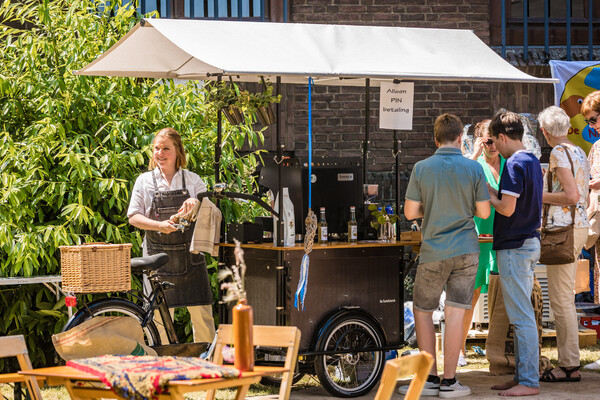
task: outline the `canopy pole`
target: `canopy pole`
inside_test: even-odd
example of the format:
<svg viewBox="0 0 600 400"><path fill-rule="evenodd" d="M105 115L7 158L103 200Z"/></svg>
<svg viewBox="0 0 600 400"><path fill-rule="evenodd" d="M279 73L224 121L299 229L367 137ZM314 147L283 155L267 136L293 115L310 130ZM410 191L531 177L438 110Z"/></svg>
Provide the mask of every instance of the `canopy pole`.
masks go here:
<svg viewBox="0 0 600 400"><path fill-rule="evenodd" d="M396 209L395 213L400 216L400 194L399 175L400 177L399 168L399 162L400 144L397 138L398 130L394 130L393 134L394 134L393 152L395 159L395 182L396 188L395 192L396 202Z"/></svg>
<svg viewBox="0 0 600 400"><path fill-rule="evenodd" d="M280 217L277 221L277 238L277 246L284 246L283 230L284 232L283 221L283 177L282 179L283 168L282 164L283 158L283 145L281 139L281 111L280 102L276 104L276 112L277 116L276 123L276 141L277 149L278 171L278 188L279 192L278 205L278 210ZM276 96L279 96L281 91L281 77L277 75L276 82Z"/></svg>
<svg viewBox="0 0 600 400"><path fill-rule="evenodd" d="M363 184L368 184L367 169L367 157L369 140L369 136L370 104L370 78L366 78L365 81L365 138L363 142L363 150L362 148L363 156Z"/></svg>
<svg viewBox="0 0 600 400"><path fill-rule="evenodd" d="M214 154L215 160L214 164L215 174L215 184L220 182L220 164L221 152L222 130L222 112L220 109L217 114L217 139L215 145L215 156ZM220 74L217 78L218 83L220 84L221 80Z"/></svg>

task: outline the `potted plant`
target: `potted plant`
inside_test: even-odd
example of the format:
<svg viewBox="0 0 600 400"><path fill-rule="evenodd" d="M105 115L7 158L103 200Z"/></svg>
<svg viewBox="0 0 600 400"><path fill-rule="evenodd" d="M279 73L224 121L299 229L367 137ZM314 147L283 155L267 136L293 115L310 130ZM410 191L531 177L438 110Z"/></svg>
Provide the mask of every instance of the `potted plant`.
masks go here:
<svg viewBox="0 0 600 400"><path fill-rule="evenodd" d="M261 124L266 126L276 122L276 114L273 105L281 101L281 95L273 95L273 88L272 84L261 77L261 81L263 85L264 89L262 92L254 93L247 93L247 105L249 113L254 113Z"/></svg>
<svg viewBox="0 0 600 400"><path fill-rule="evenodd" d="M211 103L212 108L216 110L221 110L229 122L233 125L238 125L244 122L244 117L242 113L242 96L239 87L231 79L230 82L215 82L210 84L207 93L207 98Z"/></svg>
<svg viewBox="0 0 600 400"><path fill-rule="evenodd" d="M395 225L399 218L397 214L395 214L393 208L389 205L384 208L380 207L376 204L370 204L368 208L371 212L371 214L375 219L370 223L372 227L378 231L378 240L390 240L395 241L396 238Z"/></svg>

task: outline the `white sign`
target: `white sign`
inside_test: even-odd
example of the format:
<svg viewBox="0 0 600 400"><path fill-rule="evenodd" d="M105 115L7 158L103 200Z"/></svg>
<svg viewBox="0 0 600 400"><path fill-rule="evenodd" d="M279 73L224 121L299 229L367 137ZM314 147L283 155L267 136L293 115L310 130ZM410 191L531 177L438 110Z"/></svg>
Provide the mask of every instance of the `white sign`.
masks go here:
<svg viewBox="0 0 600 400"><path fill-rule="evenodd" d="M414 82L403 82L398 84L382 82L380 88L380 129L408 130L412 130L414 93Z"/></svg>

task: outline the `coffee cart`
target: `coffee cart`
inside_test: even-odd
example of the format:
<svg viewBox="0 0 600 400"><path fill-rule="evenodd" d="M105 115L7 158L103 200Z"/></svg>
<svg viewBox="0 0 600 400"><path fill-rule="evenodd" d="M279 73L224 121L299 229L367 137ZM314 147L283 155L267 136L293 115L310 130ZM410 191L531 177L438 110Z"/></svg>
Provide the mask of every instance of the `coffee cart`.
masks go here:
<svg viewBox="0 0 600 400"><path fill-rule="evenodd" d="M342 397L359 396L368 392L377 382L384 366L386 351L403 347L404 246L418 244L409 242L388 242L367 241L357 243L335 242L324 245L315 244L310 255L310 269L308 289L303 309L294 308L294 295L300 279L300 266L304 251L303 244L298 244L294 247L281 247L268 243L242 245L247 266L246 283L249 304L253 304L255 324L298 326L302 333L299 368L300 373L316 373L321 383L330 393ZM222 260L229 265L234 263L233 245L222 245ZM229 314L225 312L220 315L226 322Z"/></svg>
<svg viewBox="0 0 600 400"><path fill-rule="evenodd" d="M281 84L307 84L310 76L316 85L360 86L365 88L365 138L363 144L363 183L367 183L367 156L369 139L371 86L376 87L383 81L418 80L480 81L548 83L554 80L531 77L511 66L497 55L470 30L438 29L193 20L147 19L140 22L121 40L91 64L75 73L88 75L215 80L227 77L235 81L258 82L263 76L276 83L277 95ZM261 243L244 245L247 274L248 302L253 305L256 324L295 325L301 329L300 371L316 372L323 386L335 396L352 397L364 394L376 385L384 365L386 351L403 347L404 246L418 244L414 242L359 242L355 244L340 242L325 245L315 244L310 255L309 283L304 309L294 308L292 301L298 283L303 247L299 244L293 247ZM283 162L281 135L282 121L279 117L275 132L277 136L277 163ZM221 261L231 265L232 245L222 244ZM220 181L219 161L220 147L218 142L215 146L216 183ZM394 138L395 156L399 154L399 143ZM264 360L277 362L277 354ZM279 187L284 187L279 169Z"/></svg>

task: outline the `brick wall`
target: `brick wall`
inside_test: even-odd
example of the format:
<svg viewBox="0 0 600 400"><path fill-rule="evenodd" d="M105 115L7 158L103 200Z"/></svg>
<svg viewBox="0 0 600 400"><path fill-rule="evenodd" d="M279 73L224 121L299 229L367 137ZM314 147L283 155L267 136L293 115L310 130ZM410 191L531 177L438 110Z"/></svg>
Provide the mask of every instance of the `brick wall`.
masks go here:
<svg viewBox="0 0 600 400"><path fill-rule="evenodd" d="M467 82L415 81L415 94L413 130L397 132L401 145L398 180L404 182L414 163L431 155L435 150L432 131L433 123L437 116L446 112L458 115L464 124L477 122L490 117L500 106L520 112L538 112L539 97L544 99L541 103L552 102L552 85L525 85ZM489 43L489 0L290 0L290 23L316 23L461 29L472 29L484 42ZM328 86L315 88L313 94L313 147L315 156L348 157L362 157L362 142L365 138L365 88ZM367 164L369 183L381 183L380 193L395 193L395 181L389 177L395 174L395 159L393 153L393 131L378 129L379 88L373 87L369 93L371 109L369 122L370 132ZM281 104L285 113L282 131L285 150L294 152L296 156L307 157L307 85L289 85L283 89L285 104ZM267 143L275 143L272 139L267 138Z"/></svg>
<svg viewBox="0 0 600 400"><path fill-rule="evenodd" d="M473 0L451 1L452 5L445 5L439 0L290 0L290 22L392 26L473 29L486 43L489 35L488 22L488 0ZM411 169L415 162L432 154L435 148L432 138L432 125L436 116L444 112L451 112L459 115L466 124L487 117L491 112L491 84L481 83L415 81L415 106L413 130L397 132L401 141L400 170ZM365 88L328 86L315 88L313 96L313 147L317 156L328 155L339 157L361 157L362 142L365 138ZM393 154L393 131L378 129L379 88L371 88L370 97L371 104L368 163L368 171L386 173L394 170L395 162ZM307 156L307 86L294 86L292 98L287 98L288 120L284 131L293 138L293 149L286 145L287 150L294 150L298 156Z"/></svg>
<svg viewBox="0 0 600 400"><path fill-rule="evenodd" d="M415 101L412 131L397 131L397 137L401 142L400 162L402 170L410 169L414 163L432 154L435 150L433 139L432 128L435 118L442 113L449 112L456 114L466 123L473 123L490 116L491 102L491 83L480 83L417 81L415 85ZM313 95L313 152L314 156L361 157L362 143L365 139L365 89L360 87L344 87L329 86L315 88ZM391 171L395 163L392 151L393 147L393 131L379 129L379 88L371 88L370 92L369 149L367 163L369 171ZM293 117L292 125L287 126L287 130L293 130L295 139L294 146L295 153L302 157L307 156L307 141L308 111L306 86L295 86L292 109Z"/></svg>

